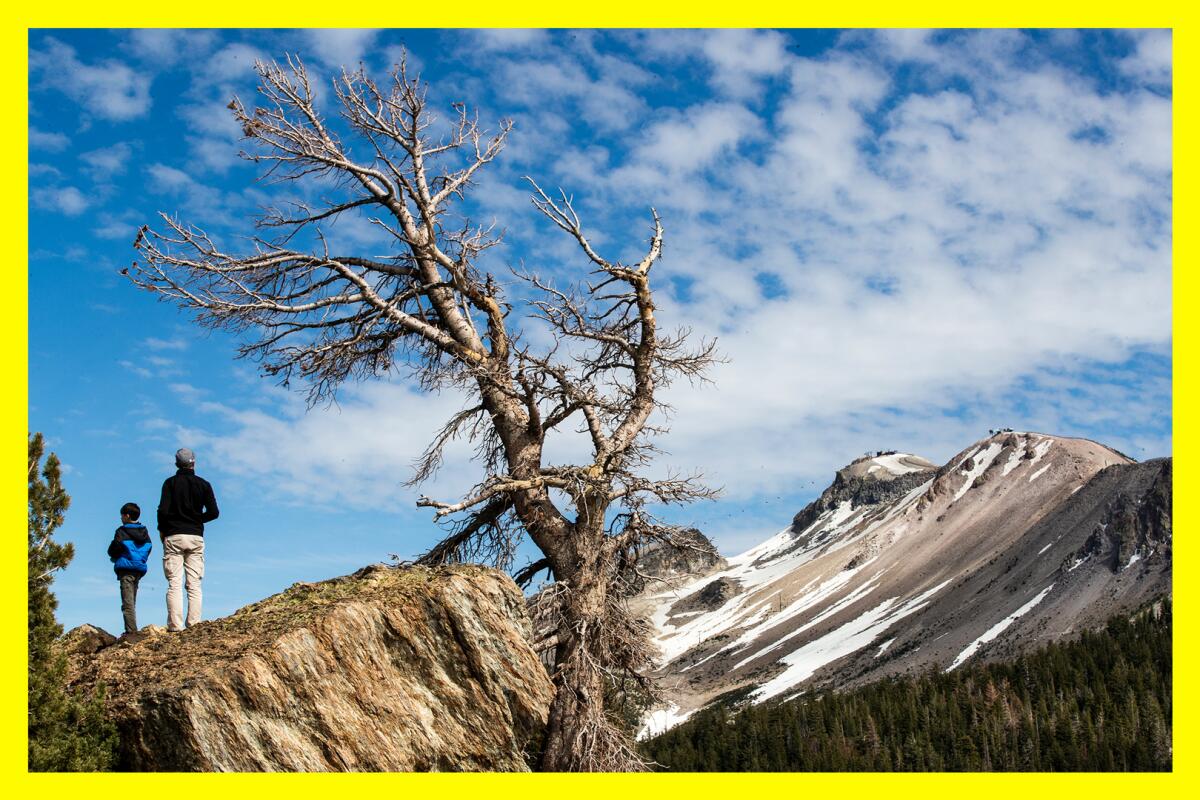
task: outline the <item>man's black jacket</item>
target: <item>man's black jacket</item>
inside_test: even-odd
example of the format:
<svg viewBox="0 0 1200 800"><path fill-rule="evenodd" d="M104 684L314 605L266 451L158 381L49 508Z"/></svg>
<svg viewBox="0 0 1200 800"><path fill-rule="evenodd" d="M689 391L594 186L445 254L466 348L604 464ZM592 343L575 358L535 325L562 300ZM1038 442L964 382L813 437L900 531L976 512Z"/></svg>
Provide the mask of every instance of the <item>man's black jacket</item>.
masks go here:
<svg viewBox="0 0 1200 800"><path fill-rule="evenodd" d="M179 534L203 535L204 524L218 518L219 512L211 484L196 475L192 469L180 468L175 475L166 479L163 484L161 497L157 513L157 526L161 537Z"/></svg>

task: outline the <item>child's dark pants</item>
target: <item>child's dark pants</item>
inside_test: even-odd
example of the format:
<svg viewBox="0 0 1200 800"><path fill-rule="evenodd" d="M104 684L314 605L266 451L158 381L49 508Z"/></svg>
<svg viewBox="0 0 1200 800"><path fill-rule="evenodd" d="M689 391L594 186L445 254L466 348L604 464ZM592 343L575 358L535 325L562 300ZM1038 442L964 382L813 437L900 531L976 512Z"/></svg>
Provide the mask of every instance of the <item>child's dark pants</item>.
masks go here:
<svg viewBox="0 0 1200 800"><path fill-rule="evenodd" d="M135 633L138 629L136 619L136 600L137 590L141 575L131 572L120 572L119 577L125 633Z"/></svg>

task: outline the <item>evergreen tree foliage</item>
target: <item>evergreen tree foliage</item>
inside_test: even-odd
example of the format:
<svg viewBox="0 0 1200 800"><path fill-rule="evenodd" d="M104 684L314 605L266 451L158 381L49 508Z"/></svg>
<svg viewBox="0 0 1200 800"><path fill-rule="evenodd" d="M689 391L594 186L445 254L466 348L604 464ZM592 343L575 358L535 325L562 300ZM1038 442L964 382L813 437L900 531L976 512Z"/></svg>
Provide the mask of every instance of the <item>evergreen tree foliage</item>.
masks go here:
<svg viewBox="0 0 1200 800"><path fill-rule="evenodd" d="M828 691L787 701L731 709L727 704L713 704L678 727L642 744L643 755L670 771L1168 771L1172 769L1172 646L1170 601L1165 600L1137 616L1112 618L1103 630L1083 633L1078 640L1052 644L1010 662L970 665L945 673L934 670L916 677L892 678L842 692Z"/></svg>
<svg viewBox="0 0 1200 800"><path fill-rule="evenodd" d="M39 432L30 436L28 442L28 514L29 530L28 553L28 767L30 771L96 771L110 769L115 759L116 745L115 727L105 718L101 696L84 697L68 693L65 688L67 661L59 642L63 627L55 619L57 603L51 588L55 572L65 567L73 557L73 545L56 543L51 536L63 522L70 500L61 483L60 463L54 453L47 455L43 466L44 441Z"/></svg>

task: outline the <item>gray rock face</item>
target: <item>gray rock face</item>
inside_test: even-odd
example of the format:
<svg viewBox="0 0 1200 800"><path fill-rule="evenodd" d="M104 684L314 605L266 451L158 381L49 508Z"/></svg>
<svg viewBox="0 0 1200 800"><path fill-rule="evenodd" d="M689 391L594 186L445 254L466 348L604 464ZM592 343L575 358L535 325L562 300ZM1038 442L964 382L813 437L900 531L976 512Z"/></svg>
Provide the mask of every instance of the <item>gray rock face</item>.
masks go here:
<svg viewBox="0 0 1200 800"><path fill-rule="evenodd" d="M792 530L798 534L808 528L823 514L848 501L852 508L887 503L902 497L928 480L936 470L932 465L916 469L903 475L895 476L886 473L880 477L870 474L857 474L853 464L836 472L834 480L821 496L796 514L792 522Z"/></svg>
<svg viewBox="0 0 1200 800"><path fill-rule="evenodd" d="M1094 527L1084 546L1063 561L1063 569L1067 570L1089 557L1098 557L1116 574L1137 561L1161 555L1170 556L1172 541L1172 459L1158 459L1123 470L1132 475L1105 506L1103 517Z"/></svg>
<svg viewBox="0 0 1200 800"><path fill-rule="evenodd" d="M686 547L671 547L660 545L644 553L639 560L639 570L658 577L665 577L676 574L694 573L702 573L721 565L723 561L712 542L698 529L690 529L684 539Z"/></svg>
<svg viewBox="0 0 1200 800"><path fill-rule="evenodd" d="M179 634L162 635L72 658L73 684L82 687L105 683L109 708L121 734L121 768L142 771L524 771L524 753L540 736L554 692L551 681L528 643L529 624L522 595L506 574L478 567L399 569L379 566L319 584L301 584L222 619L202 623Z"/></svg>
<svg viewBox="0 0 1200 800"><path fill-rule="evenodd" d="M712 543L700 530L692 528L681 539L681 546L671 546L661 542L640 553L637 563L637 573L630 571L625 580L630 592L637 593L647 588L645 576L662 579L704 575L724 566L725 562Z"/></svg>
<svg viewBox="0 0 1200 800"><path fill-rule="evenodd" d="M740 588L737 582L725 577L720 577L704 585L701 589L672 606L670 612L676 614L697 611L712 611L725 604L727 600L739 592Z"/></svg>

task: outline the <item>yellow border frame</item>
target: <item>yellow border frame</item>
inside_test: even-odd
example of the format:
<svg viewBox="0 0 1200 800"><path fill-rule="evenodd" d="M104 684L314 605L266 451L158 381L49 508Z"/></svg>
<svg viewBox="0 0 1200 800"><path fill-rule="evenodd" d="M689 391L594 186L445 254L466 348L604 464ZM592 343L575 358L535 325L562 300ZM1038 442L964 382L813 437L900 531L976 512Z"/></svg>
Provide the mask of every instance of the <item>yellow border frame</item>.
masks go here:
<svg viewBox="0 0 1200 800"><path fill-rule="evenodd" d="M311 795L400 791L417 795L587 796L616 793L642 795L679 794L724 797L799 794L816 796L873 795L955 800L1055 795L1116 796L1141 793L1190 795L1195 771L1195 693L1186 670L1174 696L1175 772L1167 775L1051 774L711 774L587 776L553 775L31 775L26 772L25 648L17 621L26 617L16 526L25 488L18 481L28 420L27 261L12 268L0 292L1 365L11 378L0 395L0 414L4 427L0 506L10 531L0 566L0 599L5 617L15 624L5 627L6 658L0 666L0 782L17 796L128 797L173 792L189 798L220 791L226 797L270 794ZM1196 106L1192 97L1195 40L1183 2L1083 3L1012 2L982 9L962 2L868 3L811 8L779 2L712 3L611 0L602 4L569 6L540 0L515 6L471 0L414 10L380 4L361 10L303 0L287 5L299 27L876 27L1158 27L1174 29L1174 129L1176 186L1184 185L1183 199L1175 191L1175 220L1189 219ZM4 171L3 224L12 253L27 254L28 30L32 28L111 27L290 27L275 7L256 8L244 2L209 0L196 8L137 0L119 7L63 0L42 8L5 10L0 55L6 77L0 86L12 122L3 129L3 149L10 167ZM1187 578L1195 573L1189 533L1197 511L1190 493L1198 484L1191 460L1176 464L1176 518L1183 521L1184 542L1173 550L1185 580L1175 582L1176 666L1189 665L1200 652L1190 635L1197 631L1195 605ZM1176 324L1173 355L1177 373L1174 391L1175 448L1187 454L1197 442L1189 410L1197 323L1183 317ZM1196 236L1187 225L1174 224L1174 296L1194 300L1196 279L1190 271Z"/></svg>

